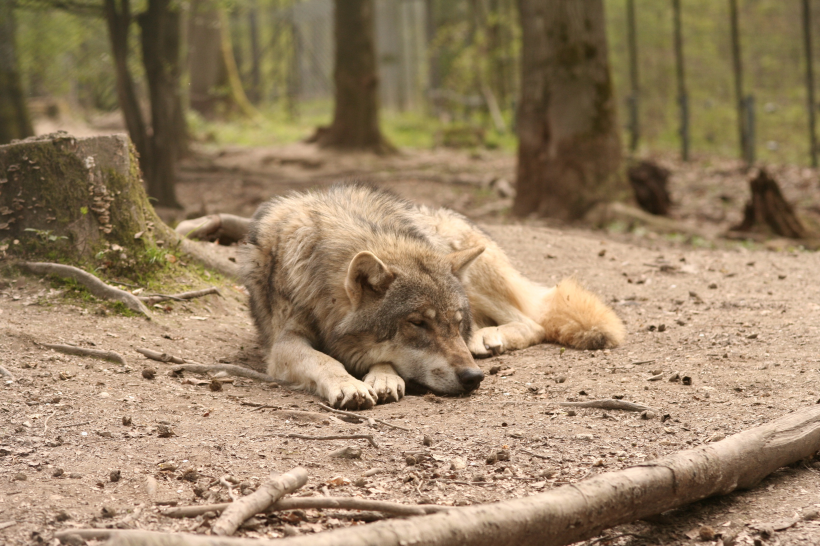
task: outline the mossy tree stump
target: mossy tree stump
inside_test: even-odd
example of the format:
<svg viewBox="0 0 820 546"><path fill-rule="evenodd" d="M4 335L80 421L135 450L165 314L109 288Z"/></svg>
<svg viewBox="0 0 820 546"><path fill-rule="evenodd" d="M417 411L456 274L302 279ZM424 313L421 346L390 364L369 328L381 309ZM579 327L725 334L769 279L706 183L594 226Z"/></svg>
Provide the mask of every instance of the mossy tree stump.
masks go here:
<svg viewBox="0 0 820 546"><path fill-rule="evenodd" d="M75 138L63 132L24 140L0 148L0 256L8 254L21 258L77 263L115 271L133 268L160 245L177 241L174 233L158 218L145 193L134 149L126 135Z"/></svg>
<svg viewBox="0 0 820 546"><path fill-rule="evenodd" d="M750 180L751 200L745 205L743 221L732 229L739 232L754 232L768 235L772 234L787 238L802 239L810 236L809 232L794 212L793 208L785 199L782 194L777 181L772 178L765 169L760 169L755 177Z"/></svg>

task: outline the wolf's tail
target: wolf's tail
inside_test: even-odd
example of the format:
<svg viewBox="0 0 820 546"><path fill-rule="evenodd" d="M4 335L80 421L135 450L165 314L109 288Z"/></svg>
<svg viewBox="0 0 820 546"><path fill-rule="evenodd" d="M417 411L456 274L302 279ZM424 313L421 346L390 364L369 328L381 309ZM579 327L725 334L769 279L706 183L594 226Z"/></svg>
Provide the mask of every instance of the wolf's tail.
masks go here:
<svg viewBox="0 0 820 546"><path fill-rule="evenodd" d="M626 331L621 319L598 297L585 289L575 279L564 279L555 287L547 292L542 301L542 314L539 322L546 331L546 341L557 343L578 349L600 349L616 347L623 342Z"/></svg>

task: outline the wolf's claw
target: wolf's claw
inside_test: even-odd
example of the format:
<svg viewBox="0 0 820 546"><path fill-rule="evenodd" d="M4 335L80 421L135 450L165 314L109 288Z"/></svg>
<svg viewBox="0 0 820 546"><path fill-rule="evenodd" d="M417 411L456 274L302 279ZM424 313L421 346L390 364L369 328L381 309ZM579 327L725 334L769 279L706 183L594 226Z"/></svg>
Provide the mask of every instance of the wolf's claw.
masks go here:
<svg viewBox="0 0 820 546"><path fill-rule="evenodd" d="M375 392L378 398L378 403L384 403L398 401L404 396L405 387L405 383L403 379L392 371L392 366L389 371L374 370L373 368L363 379L366 384L370 385Z"/></svg>
<svg viewBox="0 0 820 546"><path fill-rule="evenodd" d="M358 380L352 378L337 386L338 392L332 399L333 406L339 409L354 410L367 409L372 407L376 404L377 396L374 390L368 385Z"/></svg>

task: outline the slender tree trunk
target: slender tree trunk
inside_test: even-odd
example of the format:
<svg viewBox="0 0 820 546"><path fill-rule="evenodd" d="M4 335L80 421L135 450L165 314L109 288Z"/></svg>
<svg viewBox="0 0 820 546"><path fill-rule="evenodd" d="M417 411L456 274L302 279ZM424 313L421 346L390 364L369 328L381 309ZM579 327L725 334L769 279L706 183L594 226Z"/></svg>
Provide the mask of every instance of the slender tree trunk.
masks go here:
<svg viewBox="0 0 820 546"><path fill-rule="evenodd" d="M191 5L191 18L189 24L189 61L190 83L190 100L191 108L206 116L212 115L215 107L221 98L217 95L217 89L227 84L227 73L222 59L221 46L221 27L218 6L211 0L194 0Z"/></svg>
<svg viewBox="0 0 820 546"><path fill-rule="evenodd" d="M136 94L133 80L128 67L128 45L130 25L132 18L130 8L130 0L105 0L104 9L115 66L117 95L119 104L131 139L140 157L140 166L145 180L151 180L153 171L152 164L152 151L148 134Z"/></svg>
<svg viewBox="0 0 820 546"><path fill-rule="evenodd" d="M512 212L520 216L533 213L568 220L580 218L598 202L617 199L629 191L620 171L621 147L608 61L602 0L519 0L522 29L522 70L521 97L518 114L519 149L517 175L517 193Z"/></svg>
<svg viewBox="0 0 820 546"><path fill-rule="evenodd" d="M378 80L375 50L374 15L373 0L335 0L335 41L336 45L334 78L335 84L335 104L333 121L330 127L317 133L316 139L320 146L348 149L369 149L380 153L391 151L392 147L381 134L378 122Z"/></svg>
<svg viewBox="0 0 820 546"><path fill-rule="evenodd" d="M181 106L180 85L180 15L178 10L172 9L171 0L149 0L148 9L140 15L138 19L142 32L142 48L151 105L152 130L151 147L153 174L148 180L148 194L157 200L156 205L166 207L181 208L176 198L175 187L175 166L179 150L177 139L182 131L176 126L181 122L178 110Z"/></svg>
<svg viewBox="0 0 820 546"><path fill-rule="evenodd" d="M7 1L0 1L0 144L8 143L13 139L22 139L34 134L23 92L16 52L16 23L12 3Z"/></svg>
<svg viewBox="0 0 820 546"><path fill-rule="evenodd" d="M248 11L248 20L250 39L250 77L251 83L249 89L249 99L253 104L258 104L261 98L261 87L260 50L258 20L258 10L256 2L252 2Z"/></svg>

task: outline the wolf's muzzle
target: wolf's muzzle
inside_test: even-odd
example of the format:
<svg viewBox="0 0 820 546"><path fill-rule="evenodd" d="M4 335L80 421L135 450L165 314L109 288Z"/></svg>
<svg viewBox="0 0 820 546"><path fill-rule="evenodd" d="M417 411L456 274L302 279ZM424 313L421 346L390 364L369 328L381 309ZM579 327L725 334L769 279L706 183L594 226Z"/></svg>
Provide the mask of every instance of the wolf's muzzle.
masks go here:
<svg viewBox="0 0 820 546"><path fill-rule="evenodd" d="M457 372L457 376L460 383L466 392L470 392L477 389L484 377L484 373L480 369L474 368L463 368Z"/></svg>

